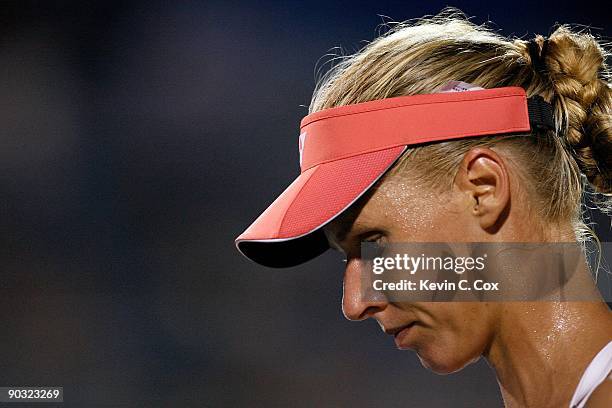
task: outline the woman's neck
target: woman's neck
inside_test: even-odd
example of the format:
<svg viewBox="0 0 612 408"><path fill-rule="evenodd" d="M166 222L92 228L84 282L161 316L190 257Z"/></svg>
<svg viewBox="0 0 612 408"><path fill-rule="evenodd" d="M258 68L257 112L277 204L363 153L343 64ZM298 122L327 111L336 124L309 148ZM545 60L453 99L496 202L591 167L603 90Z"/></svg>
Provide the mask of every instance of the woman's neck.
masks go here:
<svg viewBox="0 0 612 408"><path fill-rule="evenodd" d="M485 356L496 373L506 407L560 407L568 405L584 371L596 354L610 341L612 330L612 318L605 303L601 302L533 302L531 303L509 303L501 306L499 323L492 342Z"/></svg>

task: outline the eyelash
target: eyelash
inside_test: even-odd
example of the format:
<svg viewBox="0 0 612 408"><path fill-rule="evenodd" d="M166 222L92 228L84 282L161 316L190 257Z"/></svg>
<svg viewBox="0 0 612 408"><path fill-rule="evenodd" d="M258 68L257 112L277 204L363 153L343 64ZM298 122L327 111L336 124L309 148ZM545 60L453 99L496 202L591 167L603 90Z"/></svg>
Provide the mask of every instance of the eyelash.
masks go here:
<svg viewBox="0 0 612 408"><path fill-rule="evenodd" d="M368 237L364 239L362 239L359 241L365 242L369 242L376 243L380 245L381 242L380 242L383 237L384 239L384 235L381 233L377 233L373 234L367 233L370 235L364 234Z"/></svg>

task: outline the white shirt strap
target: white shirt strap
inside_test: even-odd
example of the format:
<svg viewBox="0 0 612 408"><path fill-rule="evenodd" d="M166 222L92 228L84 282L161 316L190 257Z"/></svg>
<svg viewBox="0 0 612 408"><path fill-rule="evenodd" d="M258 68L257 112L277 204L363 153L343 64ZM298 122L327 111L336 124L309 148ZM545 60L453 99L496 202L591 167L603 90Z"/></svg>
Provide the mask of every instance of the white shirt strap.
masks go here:
<svg viewBox="0 0 612 408"><path fill-rule="evenodd" d="M612 370L612 340L597 354L586 369L577 387L570 404L570 408L583 408L590 396L595 390L610 374Z"/></svg>

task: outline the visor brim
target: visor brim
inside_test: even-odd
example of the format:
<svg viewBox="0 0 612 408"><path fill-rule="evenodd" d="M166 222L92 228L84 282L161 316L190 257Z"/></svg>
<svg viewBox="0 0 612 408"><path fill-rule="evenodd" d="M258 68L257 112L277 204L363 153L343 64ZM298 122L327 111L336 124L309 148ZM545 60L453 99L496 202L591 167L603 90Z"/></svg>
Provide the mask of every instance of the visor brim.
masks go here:
<svg viewBox="0 0 612 408"><path fill-rule="evenodd" d="M235 241L237 248L244 256L261 265L278 268L299 265L323 253L329 248L323 227L337 217L347 209L374 185L393 165L407 148L405 145L358 155L317 165L302 172L279 196Z"/></svg>

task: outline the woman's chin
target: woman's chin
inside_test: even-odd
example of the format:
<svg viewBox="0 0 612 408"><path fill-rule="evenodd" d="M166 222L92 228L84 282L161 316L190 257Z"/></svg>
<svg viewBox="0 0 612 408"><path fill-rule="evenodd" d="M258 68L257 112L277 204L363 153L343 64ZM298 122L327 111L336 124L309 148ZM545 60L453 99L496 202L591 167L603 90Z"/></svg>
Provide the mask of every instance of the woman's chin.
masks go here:
<svg viewBox="0 0 612 408"><path fill-rule="evenodd" d="M438 353L427 350L420 349L417 353L418 358L423 366L424 367L437 374L444 375L460 371L468 365L477 361L480 356L473 358L467 357L463 358L457 353L452 354L447 352L438 352Z"/></svg>

